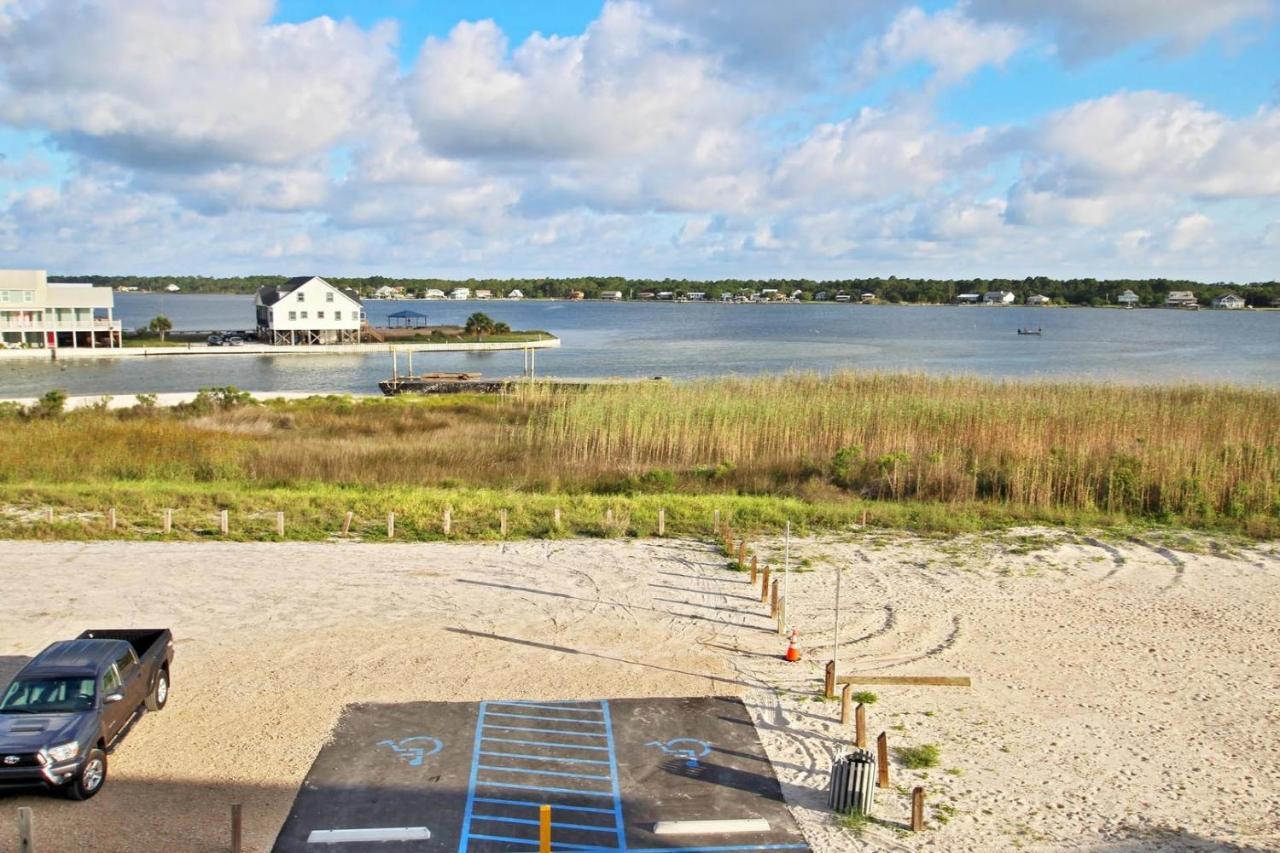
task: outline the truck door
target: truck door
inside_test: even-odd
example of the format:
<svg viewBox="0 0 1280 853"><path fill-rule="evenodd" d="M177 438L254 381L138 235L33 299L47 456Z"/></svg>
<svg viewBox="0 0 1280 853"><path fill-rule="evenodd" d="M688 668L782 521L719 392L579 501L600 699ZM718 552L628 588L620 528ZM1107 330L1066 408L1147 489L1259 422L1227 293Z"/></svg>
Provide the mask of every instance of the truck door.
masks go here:
<svg viewBox="0 0 1280 853"><path fill-rule="evenodd" d="M112 663L102 677L100 698L102 711L102 719L104 734L108 743L115 738L133 713L133 707L129 705L128 697L124 690L122 680L115 664ZM120 694L125 697L120 701L108 702L106 698L114 694Z"/></svg>
<svg viewBox="0 0 1280 853"><path fill-rule="evenodd" d="M143 678L143 668L140 664L133 650L130 646L116 658L115 667L121 679L121 689L125 696L125 700L121 704L125 705L128 712L126 719L144 701L147 687Z"/></svg>

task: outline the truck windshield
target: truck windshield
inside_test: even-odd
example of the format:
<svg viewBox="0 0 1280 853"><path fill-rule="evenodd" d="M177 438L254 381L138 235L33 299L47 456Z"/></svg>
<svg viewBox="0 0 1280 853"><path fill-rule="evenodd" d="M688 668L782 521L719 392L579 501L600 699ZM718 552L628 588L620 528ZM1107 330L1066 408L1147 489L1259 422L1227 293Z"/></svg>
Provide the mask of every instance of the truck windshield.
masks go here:
<svg viewBox="0 0 1280 853"><path fill-rule="evenodd" d="M0 702L0 713L52 713L88 710L94 708L95 692L95 679L91 677L56 677L17 680L11 684Z"/></svg>

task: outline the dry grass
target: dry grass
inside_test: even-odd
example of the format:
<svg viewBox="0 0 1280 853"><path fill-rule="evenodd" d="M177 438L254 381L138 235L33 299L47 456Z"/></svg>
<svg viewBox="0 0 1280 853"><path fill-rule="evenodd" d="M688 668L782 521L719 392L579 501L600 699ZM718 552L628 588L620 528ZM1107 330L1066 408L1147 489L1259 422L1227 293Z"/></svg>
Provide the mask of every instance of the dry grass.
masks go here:
<svg viewBox="0 0 1280 853"><path fill-rule="evenodd" d="M6 419L0 451L0 483L61 484L130 481L223 484L257 489L305 486L483 488L546 493L730 493L795 497L824 502L850 499L1007 508L1013 516L1051 519L1089 513L1238 529L1262 536L1280 529L1280 393L1219 387L1140 388L1058 383L994 383L973 379L844 374L831 377L795 376L658 385L608 386L573 392L538 386L509 397L452 397L358 401L336 398L192 411L75 412L58 418Z"/></svg>

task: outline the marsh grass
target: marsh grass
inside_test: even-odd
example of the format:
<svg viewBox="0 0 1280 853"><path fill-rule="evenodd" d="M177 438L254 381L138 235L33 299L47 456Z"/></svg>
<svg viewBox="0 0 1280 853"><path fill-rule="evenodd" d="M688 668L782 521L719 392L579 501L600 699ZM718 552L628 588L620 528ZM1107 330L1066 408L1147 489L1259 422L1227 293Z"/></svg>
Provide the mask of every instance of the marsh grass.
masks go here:
<svg viewBox="0 0 1280 853"><path fill-rule="evenodd" d="M923 744L925 745L898 747L894 749L894 754L902 766L908 769L919 770L935 767L940 763L940 748L934 744Z"/></svg>
<svg viewBox="0 0 1280 853"><path fill-rule="evenodd" d="M229 508L268 509L266 497L278 492L307 509L342 501L398 512L398 529L406 539L415 531L415 508L454 490L479 505L502 497L521 536L552 532L540 513L555 502L592 508L565 533L623 537L654 530L657 501L667 504L672 533L691 528L670 513L710 514L719 507L737 531L772 529L789 517L804 529L848 528L867 508L873 525L958 533L1029 522L1119 529L1131 524L1193 526L1265 538L1280 532L1280 393L1221 387L1131 387L1062 383L997 383L965 378L839 374L606 386L573 392L538 383L509 396L461 396L359 400L341 396L247 406L231 395L178 410L79 411L42 419L0 414L0 490L14 506L23 506L22 494L56 488L69 499L77 488L99 500L120 488L132 498L181 492L196 506L219 492ZM454 528L483 536L486 522L458 515Z"/></svg>

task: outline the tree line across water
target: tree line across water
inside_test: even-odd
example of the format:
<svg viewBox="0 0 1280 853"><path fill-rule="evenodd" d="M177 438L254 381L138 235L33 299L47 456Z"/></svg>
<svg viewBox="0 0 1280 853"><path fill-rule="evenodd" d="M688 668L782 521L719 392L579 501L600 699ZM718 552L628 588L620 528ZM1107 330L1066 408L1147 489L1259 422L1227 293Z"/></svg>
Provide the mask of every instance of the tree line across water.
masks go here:
<svg viewBox="0 0 1280 853"><path fill-rule="evenodd" d="M707 300L719 300L724 294L739 295L773 288L786 297L799 290L799 299L808 301L825 292L830 299L842 291L854 297L870 292L880 301L892 303L943 304L955 302L958 294L1011 291L1020 303L1033 294L1047 296L1055 305L1113 305L1125 290L1133 290L1142 305L1161 305L1170 291L1192 291L1201 305L1229 292L1240 295L1250 307L1268 307L1280 301L1280 281L1244 284L1199 282L1171 279L1057 279L1041 276L1012 279L988 278L956 279L899 278L894 276L832 280L792 279L728 279L703 281L683 279L635 279L616 276L549 278L461 279L325 276L331 284L355 289L362 297L370 297L379 287L403 288L408 295L420 295L430 288L448 292L456 287L491 290L497 296L519 289L526 298L571 298L577 293L588 299L598 298L602 292L619 291L625 299L640 299L641 295L668 291L677 297L702 292ZM253 294L262 286L282 284L285 276L204 277L200 276L86 276L50 276L50 281L85 281L100 285L158 291L173 283L186 293Z"/></svg>

